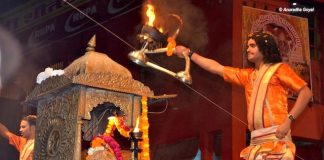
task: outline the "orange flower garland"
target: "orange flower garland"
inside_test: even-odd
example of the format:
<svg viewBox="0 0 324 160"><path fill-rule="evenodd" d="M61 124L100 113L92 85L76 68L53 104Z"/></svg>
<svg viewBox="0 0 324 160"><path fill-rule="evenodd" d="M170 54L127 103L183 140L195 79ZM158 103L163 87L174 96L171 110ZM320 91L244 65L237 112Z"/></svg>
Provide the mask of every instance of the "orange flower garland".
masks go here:
<svg viewBox="0 0 324 160"><path fill-rule="evenodd" d="M149 139L148 134L149 124L147 114L148 113L147 98L146 96L143 96L141 101L142 105L142 112L140 122L140 131L144 132L143 133L143 140L140 144L140 148L142 148L141 156L141 160L148 160L150 159L149 150Z"/></svg>
<svg viewBox="0 0 324 160"><path fill-rule="evenodd" d="M167 56L172 56L174 48L176 47L176 42L174 38L170 37L168 37L167 42L168 40L167 49L167 53L166 51Z"/></svg>
<svg viewBox="0 0 324 160"><path fill-rule="evenodd" d="M98 137L94 138L91 142L91 147L94 148L104 146L105 144L104 140L101 138Z"/></svg>
<svg viewBox="0 0 324 160"><path fill-rule="evenodd" d="M114 140L113 135L114 130L117 128L117 129L121 135L128 138L129 136L130 130L125 124L123 117L120 117L112 116L107 119L109 120L104 134L104 135L96 137L91 141L91 148L89 148L88 153L88 157L87 155L86 160L90 160L90 156L94 154L95 152L103 150L107 150L108 152L113 153L117 160L122 160L122 157L120 147L118 143ZM109 146L108 148L105 146Z"/></svg>
<svg viewBox="0 0 324 160"><path fill-rule="evenodd" d="M107 135L113 136L113 132L115 128L116 127L119 133L123 136L127 138L129 138L130 129L126 126L122 116L121 117L112 116L108 118L109 121L106 128L105 133Z"/></svg>
<svg viewBox="0 0 324 160"><path fill-rule="evenodd" d="M112 116L107 119L109 120L105 131L106 136L107 135L111 135L112 137L113 133L114 129L115 129L116 117L114 116Z"/></svg>
<svg viewBox="0 0 324 160"><path fill-rule="evenodd" d="M118 144L112 137L108 136L104 137L105 136L97 136L99 137L95 137L91 142L91 146L88 150L86 158L86 160L93 160L93 157L92 157L96 152L100 152L103 151L102 153L98 153L102 156L112 155L118 159L116 160L122 160L121 156L122 157L120 149ZM97 156L99 155L94 155Z"/></svg>
<svg viewBox="0 0 324 160"><path fill-rule="evenodd" d="M96 150L100 149L107 144L111 147L110 152L114 153L117 159L121 159L120 153L120 149L118 143L112 138L114 130L117 128L118 132L123 136L125 137L129 137L130 135L130 130L125 124L123 117L112 116L107 119L109 120L107 125L106 128L104 135L101 136L94 139L91 143L91 152L96 152ZM143 134L142 139L144 139L140 142L139 143L139 147L143 150L140 154L140 159L143 160L150 160L149 139L148 133L149 125L147 113L148 113L147 98L146 96L143 96L141 100L142 107L142 111L139 121L140 119L139 127ZM89 159L89 156L87 156L87 159Z"/></svg>

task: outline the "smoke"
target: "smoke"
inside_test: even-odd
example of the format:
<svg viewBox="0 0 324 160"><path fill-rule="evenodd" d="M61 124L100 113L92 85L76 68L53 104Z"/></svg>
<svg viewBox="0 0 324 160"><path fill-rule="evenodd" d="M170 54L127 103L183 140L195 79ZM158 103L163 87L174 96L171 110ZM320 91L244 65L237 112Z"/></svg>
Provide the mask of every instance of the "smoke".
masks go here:
<svg viewBox="0 0 324 160"><path fill-rule="evenodd" d="M0 91L1 89L3 84L6 83L17 70L21 60L21 47L18 42L10 33L0 26Z"/></svg>
<svg viewBox="0 0 324 160"><path fill-rule="evenodd" d="M183 24L181 29L177 38L177 43L187 46L196 51L204 51L208 42L208 36L207 21L206 21L202 11L191 3L189 0L149 0L148 3L152 4L155 8L156 19L154 25L157 27L162 27L169 36L173 34L180 25L180 21L176 17L171 14L177 14L182 20ZM147 8L146 5L143 5L143 20L147 19L145 12Z"/></svg>

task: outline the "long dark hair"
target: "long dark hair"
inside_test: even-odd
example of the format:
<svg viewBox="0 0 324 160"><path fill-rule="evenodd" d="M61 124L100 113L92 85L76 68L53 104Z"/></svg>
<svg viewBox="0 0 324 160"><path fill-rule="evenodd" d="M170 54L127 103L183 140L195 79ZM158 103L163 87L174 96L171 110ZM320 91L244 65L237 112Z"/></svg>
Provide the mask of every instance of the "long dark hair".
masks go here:
<svg viewBox="0 0 324 160"><path fill-rule="evenodd" d="M251 39L255 40L256 44L263 55L264 57L263 59L264 63L277 63L282 62L282 58L276 41L272 34L271 34L267 32L259 31L248 35L247 40ZM254 68L254 66L255 65L248 61L249 66L251 66L251 64ZM246 53L246 50L245 51Z"/></svg>

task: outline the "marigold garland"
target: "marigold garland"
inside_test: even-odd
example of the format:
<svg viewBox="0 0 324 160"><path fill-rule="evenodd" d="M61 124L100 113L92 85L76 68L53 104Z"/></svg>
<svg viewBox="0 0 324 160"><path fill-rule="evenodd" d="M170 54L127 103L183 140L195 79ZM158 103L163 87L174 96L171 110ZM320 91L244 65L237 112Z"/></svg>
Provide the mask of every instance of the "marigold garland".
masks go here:
<svg viewBox="0 0 324 160"><path fill-rule="evenodd" d="M122 117L121 117L112 116L107 119L109 120L107 125L106 128L104 135L100 136L94 138L91 143L91 147L88 152L91 152L91 154L104 148L109 151L111 149L111 153L112 151L117 159L118 160L122 160L122 156L120 147L119 145L112 136L115 129L117 128L118 132L123 136L128 138L129 137L130 129L125 124L124 118ZM149 125L147 114L148 113L147 98L146 96L143 96L141 100L142 108L142 112L140 118L140 123L139 125L140 131L144 132L142 137L143 141L139 143L139 145L142 150L140 154L140 159L143 160L150 160L149 139L148 133ZM86 159L89 159L89 155L88 155ZM108 147L106 146L107 144L110 148L106 148Z"/></svg>
<svg viewBox="0 0 324 160"><path fill-rule="evenodd" d="M117 129L121 135L128 138L129 137L130 129L130 128L126 126L125 122L123 117L120 117L112 116L107 119L109 120L104 134L104 135L96 137L91 141L91 148L89 148L88 153L89 154L86 159L89 159L89 155L91 155L95 152L101 150L103 148L109 151L110 149L112 153L113 152L117 160L122 160L122 156L120 146L112 136L115 129L117 128ZM108 149L106 145L110 146L108 147Z"/></svg>
<svg viewBox="0 0 324 160"><path fill-rule="evenodd" d="M131 137L130 136L130 131L131 131L129 127L127 125L126 127L125 121L123 117L117 117L116 125L117 127L118 132L123 136L127 138Z"/></svg>
<svg viewBox="0 0 324 160"><path fill-rule="evenodd" d="M168 37L167 42L168 40L167 49L167 53L166 51L167 56L172 56L174 48L176 47L176 42L174 38L170 37Z"/></svg>
<svg viewBox="0 0 324 160"><path fill-rule="evenodd" d="M116 117L114 116L110 116L112 117L108 117L108 122L105 132L106 135L110 135L113 136L113 132L115 129Z"/></svg>
<svg viewBox="0 0 324 160"><path fill-rule="evenodd" d="M113 139L113 137L106 135L102 135L104 136L99 136L94 138L91 142L91 148L89 148L88 153L88 157L87 155L86 160L89 160L91 155L93 155L95 152L105 150L108 152L113 152L117 160L122 160L122 156L120 147L118 143Z"/></svg>
<svg viewBox="0 0 324 160"><path fill-rule="evenodd" d="M143 96L141 101L142 105L142 112L140 120L140 131L144 132L143 133L143 140L144 141L140 142L140 148L142 148L141 157L140 159L143 160L148 160L150 159L149 150L149 139L148 134L149 124L147 114L148 113L147 98L146 96Z"/></svg>
<svg viewBox="0 0 324 160"><path fill-rule="evenodd" d="M123 117L120 117L112 116L108 118L109 121L106 128L105 133L107 135L113 136L113 131L114 131L116 127L118 131L122 136L123 136L127 138L129 138L130 128L126 126L125 122Z"/></svg>

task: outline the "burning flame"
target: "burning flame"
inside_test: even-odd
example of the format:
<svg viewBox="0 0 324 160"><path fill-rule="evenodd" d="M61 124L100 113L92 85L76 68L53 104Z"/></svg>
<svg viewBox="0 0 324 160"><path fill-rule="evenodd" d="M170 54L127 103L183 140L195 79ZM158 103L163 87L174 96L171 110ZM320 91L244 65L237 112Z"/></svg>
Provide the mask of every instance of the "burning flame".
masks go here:
<svg viewBox="0 0 324 160"><path fill-rule="evenodd" d="M136 121L136 124L134 129L133 132L139 132L139 116Z"/></svg>
<svg viewBox="0 0 324 160"><path fill-rule="evenodd" d="M147 8L148 6L146 13L147 17L149 18L147 24L148 25L152 27L154 26L154 22L155 18L154 8L153 5L149 4L147 4Z"/></svg>
<svg viewBox="0 0 324 160"><path fill-rule="evenodd" d="M145 24L152 27L154 27L154 22L156 17L155 14L154 10L154 6L150 4L147 4L146 16L148 17L148 22ZM174 35L170 36L167 40L168 42L167 49L167 53L166 51L167 56L171 56L173 53L175 46L176 48L176 43L175 39L177 36L179 32L179 28ZM182 24L181 18L178 15L172 14L172 16L177 18L181 22L181 26ZM159 30L159 32L163 33L163 28L161 27L157 29Z"/></svg>
<svg viewBox="0 0 324 160"><path fill-rule="evenodd" d="M164 31L162 27L161 27L157 30L159 30L159 32L163 33Z"/></svg>
<svg viewBox="0 0 324 160"><path fill-rule="evenodd" d="M148 17L148 22L145 24L152 27L154 27L154 22L156 17L155 15L154 6L150 4L147 4L146 16ZM163 29L164 28L160 27L158 28L159 32L163 33Z"/></svg>

